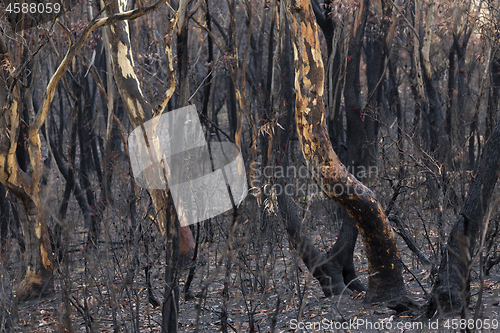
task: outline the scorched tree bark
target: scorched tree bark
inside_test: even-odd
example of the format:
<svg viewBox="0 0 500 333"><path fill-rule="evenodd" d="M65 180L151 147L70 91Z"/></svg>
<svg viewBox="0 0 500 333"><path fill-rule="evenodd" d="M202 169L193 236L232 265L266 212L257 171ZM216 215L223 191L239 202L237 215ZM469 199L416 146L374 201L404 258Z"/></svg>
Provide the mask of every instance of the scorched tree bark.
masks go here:
<svg viewBox="0 0 500 333"><path fill-rule="evenodd" d="M367 301L378 301L396 298L406 292L395 237L382 208L372 191L366 187L350 173L339 160L331 145L327 131L325 117L324 88L324 69L318 36L317 28L310 2L306 0L288 0L287 5L294 59L296 101L295 108L295 117L298 135L304 157L315 179L324 192L337 202L343 206L354 220L362 236L369 263L369 270Z"/></svg>

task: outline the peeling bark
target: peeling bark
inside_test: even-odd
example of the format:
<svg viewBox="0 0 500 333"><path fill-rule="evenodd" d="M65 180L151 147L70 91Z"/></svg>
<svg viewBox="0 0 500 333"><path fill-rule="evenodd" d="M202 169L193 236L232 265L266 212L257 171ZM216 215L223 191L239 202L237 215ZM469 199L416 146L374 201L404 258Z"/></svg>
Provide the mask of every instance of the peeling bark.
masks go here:
<svg viewBox="0 0 500 333"><path fill-rule="evenodd" d="M278 196L279 213L284 220L290 247L295 250L311 273L319 282L326 297L347 292L345 288L348 284L349 289L361 291L366 290L365 286L357 280L353 262L353 252L356 242L358 231L354 223L344 223L336 243L327 255L322 254L314 245L310 238L302 230L302 224L296 212L295 204L286 191L282 191ZM280 62L281 74L279 99L278 103L282 111L280 118L281 127L287 129L286 131L277 131L273 140L274 162L279 165L285 170L288 168L288 154L289 140L292 135L294 100L293 88L294 82L294 72L289 29L284 14L280 18ZM290 181L281 177L279 181L281 188L286 188Z"/></svg>
<svg viewBox="0 0 500 333"><path fill-rule="evenodd" d="M115 80L118 90L123 101L130 121L134 127L140 126L146 121L152 117L153 113L152 107L145 99L141 89L139 80L134 70L135 65L132 53L128 24L125 20L110 26L110 35L112 62ZM159 194L154 194L157 190L151 191L155 207L158 213L163 210L165 206L165 202L161 199L163 196ZM190 253L183 253L189 257L192 252L194 239L191 233L183 232L183 241L186 241L186 249L189 249ZM119 7L117 0L110 3L110 12L120 14L123 9ZM166 223L166 216L159 214L160 228L165 233ZM164 101L165 106L167 102Z"/></svg>
<svg viewBox="0 0 500 333"><path fill-rule="evenodd" d="M491 69L490 73L491 79L491 86L489 92L488 106L488 110L486 119L486 123L485 139L490 138L489 137L492 132L495 125L495 120L498 110L499 101L500 97L500 51L498 51L493 53L493 58L491 62Z"/></svg>
<svg viewBox="0 0 500 333"><path fill-rule="evenodd" d="M19 137L21 115L19 111L21 104L20 89L11 66L13 61L3 37L0 35L0 62L4 64L0 73L1 78L0 91L0 143L0 182L15 195L19 202L20 218L25 244L25 262L27 267L24 278L18 288L17 295L20 300L44 294L53 291L53 263L52 252L42 204L40 197L40 179L43 168L43 162L41 157L39 133L29 130L29 138L26 143L29 154L29 168L24 170L19 166L16 151L25 147L17 145Z"/></svg>
<svg viewBox="0 0 500 333"><path fill-rule="evenodd" d="M371 190L366 187L350 173L346 169L339 160L330 143L326 127L324 99L324 71L318 37L317 28L309 1L304 0L288 1L288 8L294 58L296 99L295 116L298 135L304 157L317 182L326 194L343 206L354 220L363 238L366 253L369 261L368 270L370 275L368 281L367 301L377 301L395 298L405 293L405 289L395 236L380 204Z"/></svg>
<svg viewBox="0 0 500 333"><path fill-rule="evenodd" d="M168 190L149 190L156 211L161 230L166 236L166 258L167 264L165 270L165 297L162 309L162 331L177 332L179 292L178 281L182 263L191 259L194 249L194 239L188 226L179 229L179 220L173 204L171 196ZM142 124L153 116L153 110L143 95L138 78L134 70L134 63L128 26L128 22L119 22L115 25L110 27L110 37L113 69L118 90L126 108L130 120L134 127L144 126ZM184 44L187 40L187 32L186 1L181 1L178 12L180 31L178 35L178 41L184 45L179 45L183 57L179 70L184 71L181 75L183 79L182 96L180 96L179 103L188 103L189 87L187 83L187 50ZM125 9L115 0L110 3L110 12L119 13ZM156 114L163 112L163 108L167 104L172 92L172 87L170 87ZM167 57L171 49L167 47ZM151 156L152 160L156 160L156 156Z"/></svg>
<svg viewBox="0 0 500 333"><path fill-rule="evenodd" d="M320 262L317 269L320 274L313 272L322 285L326 296L328 292L338 294L345 292L346 285L353 290L366 290L365 286L357 279L353 259L353 254L358 234L358 230L354 222L341 207L342 226L334 246ZM324 13L316 0L311 2L318 23L322 30L327 41L327 48L329 55L328 81L327 82L329 118L328 122L330 139L334 149L341 150L343 127L343 113L340 103L341 99L340 88L340 71L341 67L340 60L341 48L338 44L342 28L335 26L334 22L328 17L331 9L325 8ZM359 88L355 82L359 82L359 67L357 78L354 72L354 82L349 82L355 86L343 87L351 95L358 95L351 103L355 103L360 110ZM349 50L359 55L361 36L358 36L356 45L350 45ZM348 57L348 62L360 61L360 57L356 56L352 60L352 52ZM362 122L359 118L349 119L354 122ZM352 142L353 131L348 139L348 143ZM354 136L359 137L359 133L355 132ZM356 23L363 24L363 19ZM354 147L349 143L349 150ZM362 157L355 160L361 161Z"/></svg>

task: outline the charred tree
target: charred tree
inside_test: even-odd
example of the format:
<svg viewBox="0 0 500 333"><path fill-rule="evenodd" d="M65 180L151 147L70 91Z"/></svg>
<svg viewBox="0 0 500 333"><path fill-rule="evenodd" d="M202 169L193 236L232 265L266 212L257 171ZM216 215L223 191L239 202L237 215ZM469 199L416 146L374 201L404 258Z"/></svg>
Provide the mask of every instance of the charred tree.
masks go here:
<svg viewBox="0 0 500 333"><path fill-rule="evenodd" d="M162 331L177 332L177 326L179 290L178 281L180 267L179 263L184 261L183 257L191 259L194 246L194 241L191 231L188 227L179 228L179 220L174 208L172 199L168 190L149 190L153 201L160 227L167 238L167 266L165 272L165 292L162 313ZM120 95L124 103L130 122L135 128L141 126L154 115L161 115L172 95L171 87L167 90L165 98L154 112L151 106L146 100L142 92L139 80L134 70L134 61L127 22L117 22L110 30L110 44L112 63L115 81ZM187 1L182 0L179 5L178 17L180 30L187 23L188 18L187 7ZM110 3L109 9L110 13L123 13L125 9L124 4L115 0ZM186 96L190 95L186 81L182 87L184 99L180 103L187 103ZM167 43L167 52L171 55L169 43ZM182 30L179 39L183 40ZM161 1L153 5L160 6ZM152 160L156 161L156 157L151 156ZM171 27L175 23L171 21Z"/></svg>
<svg viewBox="0 0 500 333"><path fill-rule="evenodd" d="M368 282L367 301L384 300L395 298L406 292L395 237L382 208L372 191L347 171L344 165L340 162L329 141L326 125L324 99L324 70L319 43L317 28L310 2L305 0L287 1L294 59L296 100L295 105L295 117L298 135L304 157L312 174L324 192L345 208L355 222L362 236L369 263L368 271L370 275ZM358 14L357 21L364 18ZM366 0L361 6L369 5ZM353 33L356 37L356 28ZM362 7L358 13L363 12Z"/></svg>
<svg viewBox="0 0 500 333"><path fill-rule="evenodd" d="M493 131L495 124L495 120L498 112L498 108L500 95L500 51L496 51L492 56L491 66L490 73L491 84L489 92L488 107L487 111L486 124L485 138L487 139Z"/></svg>
<svg viewBox="0 0 500 333"><path fill-rule="evenodd" d="M317 22L322 31L326 41L328 58L328 66L326 70L327 78L325 87L328 94L326 99L327 101L328 118L327 123L330 139L334 149L342 160L345 155L344 120L344 113L341 106L341 92L343 89L343 81L342 74L345 70L342 60L342 48L340 38L342 31L342 27L338 26L332 18L332 5L330 0L325 1L323 5L317 0L312 0L311 3Z"/></svg>
<svg viewBox="0 0 500 333"><path fill-rule="evenodd" d="M326 297L344 292L347 285L352 290L362 291L366 289L364 285L356 279L353 261L353 252L358 232L354 223L344 223L334 246L326 255L322 254L314 245L310 238L303 231L301 221L297 214L294 202L286 192L282 190L278 196L279 213L285 222L285 226L290 246L295 250L313 275L319 282ZM281 125L286 131L278 131L274 139L274 147L273 147L275 163L280 164L283 169L287 170L289 163L287 151L290 149L289 140L293 132L293 120L294 98L293 87L294 81L293 62L289 28L285 17L281 14L280 31L280 64L281 74L279 98L279 104L282 108L280 120ZM278 181L279 186L283 189L291 185L288 178L281 177Z"/></svg>
<svg viewBox="0 0 500 333"><path fill-rule="evenodd" d="M454 140L455 133L453 131L453 127L455 115L455 110L454 91L456 87L455 78L455 63L456 53L454 45L450 49L448 58L449 62L448 73L447 103L446 117L445 124L445 131L449 139L451 145L453 144Z"/></svg>
<svg viewBox="0 0 500 333"><path fill-rule="evenodd" d="M360 95L361 90L360 77L361 48L363 41L369 6L369 0L362 0L355 13L352 29L349 38L349 45L345 77L344 98L346 113L346 132L347 152L348 160L344 161L356 171L361 167L365 165L364 146L365 131L364 124L367 116L363 112Z"/></svg>
<svg viewBox="0 0 500 333"><path fill-rule="evenodd" d="M500 122L497 118L496 125L484 148L479 171L473 180L460 212L456 218L455 223L448 238L446 252L442 258L435 285L433 287L432 296L429 301L427 311L428 317L433 316L436 311L441 310L446 313L452 312L465 311L461 291L466 290L467 294L466 298L470 298L470 286L468 282L464 285L462 281L470 281L465 261L470 261L474 254L479 233L482 227L484 217L487 212L494 188L498 179L500 170ZM460 238L467 239L467 246L460 245Z"/></svg>
<svg viewBox="0 0 500 333"><path fill-rule="evenodd" d="M46 120L58 83L79 51L85 44L91 33L97 28L125 20L134 19L153 11L165 2L161 0L151 6L140 8L127 12L100 19L95 19L90 22L81 33L79 39L70 46L61 62L52 76L45 90L41 107L36 114L33 106L32 99L34 87L33 80L31 86L24 92L24 100L28 101L27 105L30 117L30 121L26 125L28 130L23 147L27 150L29 158L29 166L25 172L19 164L16 155L17 145L20 131L22 110L20 104L20 89L24 89L19 82L22 72L16 73L14 63L3 35L0 35L0 62L2 63L0 91L0 107L3 111L0 117L0 182L14 194L18 200L19 215L24 237L26 250L24 259L27 267L23 281L19 285L17 293L19 299L40 295L53 290L53 276L54 268L51 248L44 209L40 194L40 185L42 177L43 165L40 132ZM136 109L135 99L129 99ZM31 75L36 76L37 70L34 69ZM38 62L35 56L35 69ZM130 56L130 51L125 53Z"/></svg>
<svg viewBox="0 0 500 333"><path fill-rule="evenodd" d="M453 45L457 55L458 71L457 76L458 82L457 89L458 93L457 100L457 110L460 110L457 114L457 143L459 147L464 147L466 139L465 136L465 116L467 91L466 82L466 77L467 75L465 67L465 57L468 43L474 27L466 27L462 41L460 44L460 35L453 34Z"/></svg>
<svg viewBox="0 0 500 333"><path fill-rule="evenodd" d="M11 192L16 196L18 202L19 216L25 243L25 256L26 270L24 278L18 288L17 293L19 299L37 296L53 291L53 261L51 247L43 205L40 195L40 183L43 166L41 151L39 116L33 121L22 123L23 113L23 102L21 98L21 88L19 82L19 77L12 76L14 63L3 35L0 35L0 61L4 64L0 73L0 109L3 110L0 117L0 182ZM31 80L30 88L23 92L24 100L31 100L35 80ZM22 124L26 127L25 135L20 137ZM17 149L26 150L18 155ZM36 68L31 74L36 76ZM18 139L22 140L22 144L18 145Z"/></svg>
<svg viewBox="0 0 500 333"><path fill-rule="evenodd" d="M368 104L365 109L367 114L364 117L365 141L363 154L366 166L374 165L375 161L380 114L382 109L383 77L387 65L389 48L387 44L391 36L388 36L391 25L392 7L386 0L379 3L373 3L376 12L368 16L367 23L367 37L363 47L365 52L367 68L366 72L368 87Z"/></svg>
<svg viewBox="0 0 500 333"><path fill-rule="evenodd" d="M312 275L318 275L318 279L322 285L328 286L330 292L336 294L341 293L347 284L352 290L366 290L365 286L357 280L353 260L353 254L358 234L358 230L354 222L345 211L342 207L343 223L336 242L324 258L318 257L317 269L318 273ZM343 122L338 118L343 118L340 103L340 94L329 90L337 89L336 83L340 80L340 50L336 49L334 53L333 47L338 48L338 41L334 41L335 35L335 29L341 29L334 24L330 16L331 7L325 4L326 9L322 10L321 6L316 1L312 1L312 7L317 21L324 34L327 44L331 66L327 73L331 77L326 85L329 95L338 97L330 100L330 115L328 123L330 139L333 145L338 149L342 149L340 143L344 141L340 135L343 130ZM358 48L358 58L352 58L353 54L348 55L348 63L358 60L357 81L354 74L355 81L359 82L359 67L361 42L353 46ZM359 98L359 83L357 84L354 91L347 88L347 83L344 88L349 90L351 94L357 94L359 111L361 108ZM356 143L353 139L353 145L348 141L348 151L352 154L352 149ZM355 23L363 25L360 29L364 30L364 21L358 21ZM357 163L361 163L362 157L356 159ZM352 131L351 136L347 138L352 140ZM352 161L344 161L348 164ZM353 82L349 81L352 87ZM361 40L361 36L357 37ZM353 156L348 154L349 157Z"/></svg>

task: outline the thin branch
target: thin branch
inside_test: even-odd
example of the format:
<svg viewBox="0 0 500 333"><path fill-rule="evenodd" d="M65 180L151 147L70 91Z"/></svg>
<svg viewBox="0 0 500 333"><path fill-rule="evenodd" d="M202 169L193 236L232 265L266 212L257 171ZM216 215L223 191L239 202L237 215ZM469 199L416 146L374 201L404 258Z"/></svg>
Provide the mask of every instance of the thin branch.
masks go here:
<svg viewBox="0 0 500 333"><path fill-rule="evenodd" d="M117 14L105 18L99 19L96 18L86 27L77 43L71 46L68 50L63 60L50 80L45 92L41 109L35 121L29 130L30 134L30 140L35 140L36 133L38 133L46 118L55 93L55 90L60 80L73 59L79 51L85 44L91 33L99 27L110 25L123 20L134 20L142 16L154 11L160 7L166 0L160 0L151 6L143 8L140 8Z"/></svg>
<svg viewBox="0 0 500 333"><path fill-rule="evenodd" d="M388 216L389 220L395 223L398 228L396 231L403 239L407 245L410 250L417 255L418 259L425 265L431 266L431 274L437 271L437 267L435 263L415 244L411 238L406 232L398 216L392 214Z"/></svg>

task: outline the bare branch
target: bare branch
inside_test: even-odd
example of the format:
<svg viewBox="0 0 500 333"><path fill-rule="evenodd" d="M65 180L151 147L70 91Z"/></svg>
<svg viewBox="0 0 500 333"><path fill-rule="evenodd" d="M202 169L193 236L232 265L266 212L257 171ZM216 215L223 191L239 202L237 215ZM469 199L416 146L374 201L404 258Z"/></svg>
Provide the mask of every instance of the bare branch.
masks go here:
<svg viewBox="0 0 500 333"><path fill-rule="evenodd" d="M77 43L71 46L68 50L63 60L50 80L44 96L41 109L35 121L29 130L30 134L30 140L36 140L37 135L47 116L49 108L54 96L56 87L66 70L77 53L85 44L91 33L99 27L110 25L123 20L134 20L142 16L154 11L160 7L166 0L160 0L148 7L140 8L117 14L101 19L95 19L86 27ZM39 145L39 142L34 144Z"/></svg>

